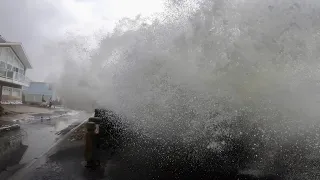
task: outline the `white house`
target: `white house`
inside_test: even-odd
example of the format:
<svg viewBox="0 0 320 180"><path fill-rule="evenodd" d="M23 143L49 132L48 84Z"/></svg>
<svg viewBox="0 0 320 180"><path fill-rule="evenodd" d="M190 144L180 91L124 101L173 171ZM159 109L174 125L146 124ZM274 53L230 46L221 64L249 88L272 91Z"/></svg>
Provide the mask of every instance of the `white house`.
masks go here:
<svg viewBox="0 0 320 180"><path fill-rule="evenodd" d="M32 67L25 52L21 43L17 42L7 42L0 34L0 99L1 104L18 104L22 103L22 86L29 87L29 80L26 76L27 69L31 69Z"/></svg>

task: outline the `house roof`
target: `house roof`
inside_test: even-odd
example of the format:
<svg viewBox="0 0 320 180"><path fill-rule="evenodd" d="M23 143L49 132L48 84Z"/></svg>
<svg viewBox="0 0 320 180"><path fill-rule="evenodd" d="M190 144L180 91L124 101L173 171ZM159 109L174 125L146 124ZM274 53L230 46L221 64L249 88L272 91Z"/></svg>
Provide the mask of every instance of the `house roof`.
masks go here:
<svg viewBox="0 0 320 180"><path fill-rule="evenodd" d="M32 66L27 56L21 43L15 42L7 42L0 36L0 47L11 47L12 49L18 57L22 63L26 68L31 69L32 67ZM4 40L5 42L3 42Z"/></svg>
<svg viewBox="0 0 320 180"><path fill-rule="evenodd" d="M6 41L0 34L0 43L5 43Z"/></svg>

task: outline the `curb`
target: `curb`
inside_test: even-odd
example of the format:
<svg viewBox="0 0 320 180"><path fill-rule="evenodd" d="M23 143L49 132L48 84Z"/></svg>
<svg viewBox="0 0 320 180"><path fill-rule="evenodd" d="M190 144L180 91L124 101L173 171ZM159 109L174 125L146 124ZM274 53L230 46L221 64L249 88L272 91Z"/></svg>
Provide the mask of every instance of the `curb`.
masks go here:
<svg viewBox="0 0 320 180"><path fill-rule="evenodd" d="M26 171L30 170L31 167L37 162L43 160L42 158L50 153L53 149L55 147L70 136L70 134L71 134L85 123L87 122L87 118L84 120L79 124L75 127L73 128L61 138L56 142L51 145L47 150L38 157L34 159L30 162L26 164L23 168L19 170L12 176L7 180L19 180L24 178L21 178L25 175Z"/></svg>

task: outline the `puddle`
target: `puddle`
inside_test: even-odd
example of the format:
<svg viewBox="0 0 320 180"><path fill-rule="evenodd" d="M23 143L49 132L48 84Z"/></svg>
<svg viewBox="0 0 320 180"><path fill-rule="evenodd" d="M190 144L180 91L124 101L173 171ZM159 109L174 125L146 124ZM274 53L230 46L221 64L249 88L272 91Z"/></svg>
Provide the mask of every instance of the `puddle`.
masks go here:
<svg viewBox="0 0 320 180"><path fill-rule="evenodd" d="M25 147L24 153L20 153L19 161L16 156L15 160L20 164L26 164L39 157L46 152L53 146L55 142L72 129L71 127L75 127L75 124L78 124L87 119L91 115L84 112L80 112L74 111L68 112L58 111L49 115L44 113L34 114L23 121L20 121L20 126L21 130L13 132L10 132L4 136L0 137L0 141L2 146L0 146L0 154L4 155L4 151L12 152L22 147ZM59 133L63 131L67 131L63 133Z"/></svg>
<svg viewBox="0 0 320 180"><path fill-rule="evenodd" d="M57 110L51 113L42 113L30 114L24 117L23 119L18 120L14 121L17 122L21 124L29 124L43 122L47 120L50 120L59 118L64 117L64 116L69 118L70 117L75 116L80 112L76 111L71 111L61 110Z"/></svg>

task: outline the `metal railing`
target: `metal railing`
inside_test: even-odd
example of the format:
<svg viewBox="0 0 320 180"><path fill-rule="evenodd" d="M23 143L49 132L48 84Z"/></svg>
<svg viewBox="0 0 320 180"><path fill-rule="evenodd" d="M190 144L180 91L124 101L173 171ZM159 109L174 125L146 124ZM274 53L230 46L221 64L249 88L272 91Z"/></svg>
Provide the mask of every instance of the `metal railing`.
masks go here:
<svg viewBox="0 0 320 180"><path fill-rule="evenodd" d="M29 84L30 82L29 77L28 79L25 75L12 71L2 68L0 68L0 77L2 77L9 80L12 80L13 84L14 82L15 81L20 82L24 84Z"/></svg>

